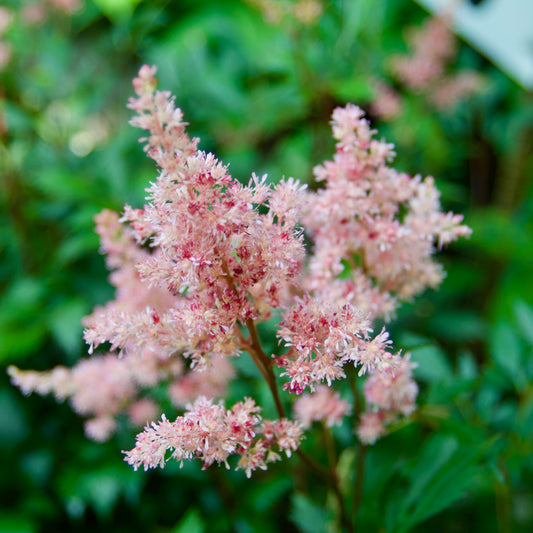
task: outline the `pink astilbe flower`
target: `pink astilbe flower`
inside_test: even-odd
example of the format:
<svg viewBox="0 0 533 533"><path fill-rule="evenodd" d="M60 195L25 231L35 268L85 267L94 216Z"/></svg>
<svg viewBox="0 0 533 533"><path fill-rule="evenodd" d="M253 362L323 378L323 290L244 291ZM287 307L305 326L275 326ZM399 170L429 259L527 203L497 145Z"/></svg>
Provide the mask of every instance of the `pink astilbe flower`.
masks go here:
<svg viewBox="0 0 533 533"><path fill-rule="evenodd" d="M456 54L456 42L453 34L443 19L439 17L429 17L419 30L410 29L408 40L412 50L412 55L397 56L393 60L393 70L406 85L413 90L422 90L438 80L443 75L445 64Z"/></svg>
<svg viewBox="0 0 533 533"><path fill-rule="evenodd" d="M231 455L238 455L237 467L250 477L252 472L299 450L304 427L321 419L328 427L339 422L350 406L328 387L346 377L345 365L353 365L360 374L370 373L365 390L369 412L364 414L357 433L364 442L374 442L394 419L413 411L416 392L409 361L392 352L392 343L385 329L372 337L372 321L379 316L389 317L400 302L440 282L443 272L431 257L436 248L470 232L459 215L441 213L433 178L412 178L388 166L394 155L392 145L377 141L361 110L352 105L334 110L332 126L337 145L335 159L315 168L315 175L325 186L315 194L291 177L270 188L265 177L252 176L247 186L237 182L214 156L198 150L198 139L189 139L182 114L169 92L157 90L156 68L144 65L133 82L136 95L127 105L137 113L130 123L146 131L144 138L146 154L156 162L159 171L142 210L126 206L122 217L107 210L96 217L97 229L115 290L115 299L83 319L89 352L106 343L111 353L82 361L71 370L61 367L42 373L9 368L12 381L25 392L53 393L60 399L69 398L75 410L89 418L85 430L90 437L102 441L114 432L118 414L127 412L134 424L155 418L157 406L147 398L146 388L163 384L174 404L187 410L172 423L162 414L160 422L148 424L124 459L135 468L164 467L169 454L178 461L199 458L205 469L214 463L227 465ZM230 357L250 355L272 393L279 419L263 421L254 399L246 398L227 410L221 398L234 372ZM276 334L282 346L277 354L265 354L256 324L281 314L282 319ZM274 367L279 367L285 390L298 395L307 390L315 393L298 400L294 409L300 421L286 419L284 403L279 395ZM303 230L314 243L306 261Z"/></svg>
<svg viewBox="0 0 533 533"><path fill-rule="evenodd" d="M326 427L331 427L340 423L343 417L350 412L350 404L345 400L341 399L339 393L334 391L329 387L323 385L319 385L314 393L304 395L296 400L294 404L294 413L304 429L311 427L312 422L320 421L324 421Z"/></svg>
<svg viewBox="0 0 533 533"><path fill-rule="evenodd" d="M13 383L20 387L25 394L36 392L42 395L52 393L61 401L68 398L74 410L81 415L90 417L85 426L87 437L99 440L105 440L113 434L116 426L114 419L117 415L130 409L142 388L155 385L161 380L181 375L181 365L166 360L159 364L154 358L138 356L119 358L113 353L102 356L96 356L90 359L83 359L70 370L60 365L49 371L40 372L32 371L23 371L13 366L7 368ZM131 420L137 425L136 420Z"/></svg>
<svg viewBox="0 0 533 533"><path fill-rule="evenodd" d="M483 88L485 84L484 80L479 73L467 69L463 69L457 73L449 76L442 80L429 96L437 108L442 109L447 109L452 108L469 96L479 93Z"/></svg>
<svg viewBox="0 0 533 533"><path fill-rule="evenodd" d="M165 466L167 451L172 451L170 457L181 463L185 459L201 459L204 469L215 463L223 463L229 469L228 459L233 453L242 455L237 468L244 469L248 477L255 468L265 468L266 463L277 459L273 446L286 452L297 448L302 435L298 425L287 420L279 420L272 423L268 421L261 425L260 409L250 397L236 404L227 411L222 401L215 405L210 400L200 397L183 416L170 423L163 414L161 423L154 423L138 436L135 448L126 453L126 461L136 469L142 465L146 469ZM255 438L263 432L264 437Z"/></svg>
<svg viewBox="0 0 533 533"><path fill-rule="evenodd" d="M302 200L302 187L293 179L281 183L273 191L265 184L266 178L253 175L248 186L243 186L229 175L226 168L212 155L197 151L198 141L188 139L181 113L168 92L155 91L154 69L144 66L134 82L138 98L130 100L129 106L139 114L131 120L133 125L148 130L146 150L160 168L159 177L149 190L149 202L143 210L126 209L124 220L130 221L134 238L140 242L149 241L155 252L135 264L144 284L176 295L181 300L164 316L160 314L157 324L150 324L150 312L135 316L136 323L122 320L97 324L85 337L96 342L111 341L114 347L127 348L131 338L148 340L151 336L167 345L169 352L181 350L201 366L205 364L205 357L217 354L230 355L239 353L238 324L267 317L271 308L279 307L287 297L287 286L300 272L304 255L301 235L296 226L298 210ZM268 213L259 214L254 205L269 204Z"/></svg>
<svg viewBox="0 0 533 533"><path fill-rule="evenodd" d="M47 0L49 4L62 11L67 14L71 14L80 9L84 4L84 0Z"/></svg>
<svg viewBox="0 0 533 533"><path fill-rule="evenodd" d="M362 414L357 433L362 442L366 444L372 444L387 432L386 426L394 422L401 416L408 416L414 411L416 397L418 393L418 387L412 376L412 370L416 365L410 361L409 355L406 355L400 362L395 372L387 374L377 373L367 378L364 385L364 394L368 411Z"/></svg>
<svg viewBox="0 0 533 533"><path fill-rule="evenodd" d="M156 402L149 398L141 398L131 405L128 409L128 414L131 422L136 426L142 427L158 417L160 412L159 407Z"/></svg>
<svg viewBox="0 0 533 533"><path fill-rule="evenodd" d="M441 282L443 274L440 266L431 258L436 244L441 245L470 234L470 228L460 224L463 216L441 213L439 202L439 195L432 178L411 177L394 169L387 164L393 157L392 145L374 139L375 132L363 117L363 111L352 105L334 110L333 116L333 133L338 142L334 159L314 168L317 179L325 182L325 187L309 197L305 211L304 222L314 241L314 249L310 261L310 273L305 280L305 287L330 300L332 289L338 302L350 303L370 314L371 318L390 315L401 301L409 299L429 287L435 287Z"/></svg>
<svg viewBox="0 0 533 533"><path fill-rule="evenodd" d="M86 342L93 348L104 342L110 342L112 350L119 348L125 352L133 354L138 353L142 354L148 350L167 356L183 347L183 342L173 331L173 316L182 299L166 291L141 283L136 266L140 261L148 259L152 256L140 247L132 229L120 223L118 214L107 209L95 217L97 231L101 240L101 251L106 254L106 261L109 268L113 269L109 280L116 288L115 299L103 307L97 307L90 316L84 319Z"/></svg>
<svg viewBox="0 0 533 533"><path fill-rule="evenodd" d="M277 358L277 364L283 368L282 376L286 376L291 380L283 385L284 389L300 395L307 387L314 389L314 384L326 381L330 386L333 380L345 378L344 365L350 361L360 368L360 375L369 372L386 372L397 367L398 356L391 354L388 350L391 343L388 339L388 333L383 331L372 340L369 335L372 330L368 318L355 308L348 304L341 307L323 300L300 299L284 314L283 322L278 331L278 335L290 349L286 354Z"/></svg>
<svg viewBox="0 0 533 533"><path fill-rule="evenodd" d="M380 438L386 434L386 431L384 421L385 416L383 412L366 412L361 415L361 420L356 432L358 437L363 444L370 445L375 443Z"/></svg>
<svg viewBox="0 0 533 533"><path fill-rule="evenodd" d="M427 95L428 99L438 108L443 109L451 108L461 101L479 92L484 84L482 76L471 70L460 71L456 74L446 74L446 66L455 55L457 47L456 39L443 17L429 17L420 28L410 30L408 40L412 53L394 56L391 63L391 69L393 73L405 86L413 91Z"/></svg>
<svg viewBox="0 0 533 533"><path fill-rule="evenodd" d="M203 396L210 399L223 397L226 391L227 384L235 375L235 368L227 358L219 356L210 359L209 364L203 371L197 371L193 370L175 380L169 385L168 394L174 405L183 407L196 398Z"/></svg>
<svg viewBox="0 0 533 533"><path fill-rule="evenodd" d="M284 21L292 23L298 23L305 26L316 24L322 14L324 7L321 0L297 0L294 2L288 2L281 0L247 0L247 3L259 10L262 14L265 21L270 24L279 25Z"/></svg>
<svg viewBox="0 0 533 533"><path fill-rule="evenodd" d="M418 391L418 387L412 376L412 370L415 365L410 361L408 355L401 360L397 369L393 373L385 374L381 373L372 375L365 381L364 388L364 395L367 403L372 407L387 411L394 411L407 416L413 412Z"/></svg>
<svg viewBox="0 0 533 533"><path fill-rule="evenodd" d="M384 120L392 120L401 114L402 108L402 103L398 92L392 87L382 81L378 80L374 82L374 99L371 105L371 110L374 115Z"/></svg>
<svg viewBox="0 0 533 533"><path fill-rule="evenodd" d="M103 442L110 438L114 433L117 426L115 418L109 415L103 415L87 420L85 423L85 433L87 437L98 442Z"/></svg>

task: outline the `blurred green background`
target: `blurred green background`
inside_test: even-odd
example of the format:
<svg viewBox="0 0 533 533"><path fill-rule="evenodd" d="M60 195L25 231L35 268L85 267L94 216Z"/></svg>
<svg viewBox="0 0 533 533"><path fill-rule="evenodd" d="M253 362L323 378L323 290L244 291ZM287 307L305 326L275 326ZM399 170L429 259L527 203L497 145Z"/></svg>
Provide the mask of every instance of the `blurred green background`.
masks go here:
<svg viewBox="0 0 533 533"><path fill-rule="evenodd" d="M131 80L142 63L157 64L161 88L171 90L202 147L229 164L233 176L247 181L252 171L276 181L285 175L312 183L312 168L334 153L328 122L333 108L351 101L364 108L381 135L397 146L396 167L409 173L435 176L445 209L463 213L474 234L439 255L449 274L439 291L427 293L403 308L389 326L397 347L412 351L421 390L417 415L368 451L359 531L528 532L533 530L533 136L533 97L463 42L448 67L451 74L467 67L481 73L485 84L476 94L447 109L436 109L426 95L409 91L390 71L391 56L407 52L406 30L423 22L429 15L410 0L333 0L321 2L78 0L2 1L0 39L0 291L0 363L42 370L58 364L71 365L88 352L82 341L81 317L113 296L91 218L104 207L120 211L125 203L142 206L145 188L156 172L136 141L140 133L127 125ZM133 472L123 461L119 450L131 448L136 430L126 425L106 444L91 443L83 435L82 420L52 398L23 397L0 372L0 501L0 533L61 531L248 532L329 530L327 489L288 460L247 481L241 473L214 468L204 473L195 465L149 473ZM386 81L400 97L401 111L386 121L375 112L376 80ZM353 467L353 447L341 457L341 480ZM348 425L335 429L339 450L352 439ZM320 445L311 438L303 446L320 457Z"/></svg>

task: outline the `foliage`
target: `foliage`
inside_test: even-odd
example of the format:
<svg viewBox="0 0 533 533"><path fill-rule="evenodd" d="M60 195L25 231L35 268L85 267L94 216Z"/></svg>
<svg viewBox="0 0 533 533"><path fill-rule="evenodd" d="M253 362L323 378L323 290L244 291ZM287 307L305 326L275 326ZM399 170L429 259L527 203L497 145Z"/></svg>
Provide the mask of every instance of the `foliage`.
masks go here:
<svg viewBox="0 0 533 533"><path fill-rule="evenodd" d="M1 273L0 360L6 365L43 369L59 364L71 365L87 351L82 342L81 317L111 296L92 218L104 208L120 210L125 202L141 206L153 168L136 145L136 133L126 126L130 81L141 63L159 64L162 86L175 92L195 135L231 167L232 176L248 181L250 168L277 181L283 173L311 182L312 169L334 150L327 125L332 109L351 100L366 109L382 135L397 145L397 167L435 176L446 208L465 213L474 235L444 254L448 276L441 288L403 306L388 327L396 346L410 351L418 367L413 371L420 387L417 412L372 447L352 446L352 420L332 429L339 455L337 473L360 531L530 531L533 524L530 501L533 497L533 291L531 283L533 226L531 97L463 43L449 71L470 67L484 74L485 90L449 110L435 110L425 96L409 90L390 72L390 57L409 51L404 38L406 27L420 24L428 15L408 0L323 2L321 15L311 25L287 16L273 25L254 3L87 0L80 9L65 13L47 1L47 17L33 26L23 22L19 0L7 0L6 5L16 16L0 38L11 45L11 60L0 72ZM231 531L336 531L338 504L328 487L296 460L273 465L249 482L240 472L202 471L195 465L144 474L121 463L120 449L131 449L135 430L124 421L112 442L98 444L85 440L80 420L65 406L41 397L22 398L4 375L0 395L2 465L0 531ZM402 113L384 121L374 112L375 79L387 81L401 96ZM250 386L262 404L268 404L268 386L253 384L258 373L254 366L239 360L240 372L251 377L231 388L229 402L239 401ZM329 461L321 434L306 439L303 447L325 465ZM354 488L363 463L365 472L361 495ZM276 339L268 322L261 333Z"/></svg>

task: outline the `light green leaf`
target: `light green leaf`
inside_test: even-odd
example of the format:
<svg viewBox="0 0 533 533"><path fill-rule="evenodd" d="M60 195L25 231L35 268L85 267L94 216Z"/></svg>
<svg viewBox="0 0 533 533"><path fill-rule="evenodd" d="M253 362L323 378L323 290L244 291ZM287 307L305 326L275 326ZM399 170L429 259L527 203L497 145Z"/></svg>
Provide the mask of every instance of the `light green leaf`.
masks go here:
<svg viewBox="0 0 533 533"><path fill-rule="evenodd" d="M459 377L466 379L473 379L477 378L479 374L479 370L476 362L471 352L466 350L459 353L458 362L458 373Z"/></svg>
<svg viewBox="0 0 533 533"><path fill-rule="evenodd" d="M491 357L496 366L518 387L522 388L525 383L525 379L522 368L521 346L516 333L508 323L502 321L495 325L492 331L490 342L490 349Z"/></svg>
<svg viewBox="0 0 533 533"><path fill-rule="evenodd" d="M49 314L48 319L50 329L54 338L64 351L69 354L73 354L78 353L81 344L82 330L81 319L88 311L87 306L82 300L72 299L63 302Z"/></svg>
<svg viewBox="0 0 533 533"><path fill-rule="evenodd" d="M438 345L428 345L411 350L411 360L419 365L414 370L415 376L419 379L428 382L434 382L451 379L453 375L452 369L445 352Z"/></svg>
<svg viewBox="0 0 533 533"><path fill-rule="evenodd" d="M134 9L141 0L93 0L96 5L102 12L104 14L113 20L123 18L130 16Z"/></svg>
<svg viewBox="0 0 533 533"><path fill-rule="evenodd" d="M339 484L342 492L347 493L353 480L355 468L355 463L357 455L357 449L354 447L349 447L344 449L339 458L337 466L337 473L339 480Z"/></svg>
<svg viewBox="0 0 533 533"><path fill-rule="evenodd" d="M291 520L302 533L323 533L327 529L326 524L328 520L328 514L325 508L319 506L313 502L305 495L301 493L295 493L292 498L292 503L290 517Z"/></svg>
<svg viewBox="0 0 533 533"><path fill-rule="evenodd" d="M532 307L522 300L515 301L514 308L515 316L521 333L524 338L533 347L533 311Z"/></svg>
<svg viewBox="0 0 533 533"><path fill-rule="evenodd" d="M201 518L199 511L195 508L191 508L193 509L189 509L185 515L179 523L172 531L172 533L202 533L206 530L205 525Z"/></svg>
<svg viewBox="0 0 533 533"><path fill-rule="evenodd" d="M412 475L411 488L399 511L397 520L390 530L399 533L407 532L414 526L448 507L464 495L465 491L472 482L479 468L479 462L486 451L494 443L495 439L474 446L462 444L453 437L445 437L438 435L429 440L423 450L422 457Z"/></svg>
<svg viewBox="0 0 533 533"><path fill-rule="evenodd" d="M32 521L26 517L22 516L21 514L9 513L0 513L0 533L33 533L38 530L36 524Z"/></svg>

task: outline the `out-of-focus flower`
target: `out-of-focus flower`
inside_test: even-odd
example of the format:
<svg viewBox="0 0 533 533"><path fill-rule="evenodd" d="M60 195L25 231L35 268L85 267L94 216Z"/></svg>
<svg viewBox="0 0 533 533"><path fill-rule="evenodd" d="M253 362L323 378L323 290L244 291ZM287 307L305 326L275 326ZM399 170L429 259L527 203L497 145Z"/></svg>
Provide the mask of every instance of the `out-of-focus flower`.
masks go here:
<svg viewBox="0 0 533 533"><path fill-rule="evenodd" d="M412 370L415 366L407 354L400 362L397 369L389 374L377 373L369 377L364 384L364 394L368 411L362 414L357 433L361 441L366 444L373 444L377 439L386 434L388 425L394 422L401 416L408 416L414 411L416 398L418 393L418 387L412 376Z"/></svg>
<svg viewBox="0 0 533 533"><path fill-rule="evenodd" d="M275 25L279 25L286 19L291 21L295 21L304 26L315 24L322 14L323 10L323 3L319 0L298 0L294 2L289 2L281 0L247 0L248 3L262 13L266 22Z"/></svg>
<svg viewBox="0 0 533 533"><path fill-rule="evenodd" d="M403 83L408 89L425 94L439 109L448 109L453 107L463 100L479 92L485 84L483 77L473 71L460 71L456 74L446 74L446 68L451 59L455 56L457 46L455 37L443 18L434 16L427 19L419 29L411 29L408 38L411 48L411 54L398 55L394 56L391 62L391 70Z"/></svg>
<svg viewBox="0 0 533 533"><path fill-rule="evenodd" d="M350 412L350 404L345 400L341 399L339 393L324 385L319 385L314 393L304 395L296 400L294 407L294 411L303 428L307 429L311 426L312 422L319 421L324 421L327 427L331 427L340 423L343 417Z"/></svg>
<svg viewBox="0 0 533 533"><path fill-rule="evenodd" d="M402 105L400 97L397 91L395 91L392 87L381 81L376 81L374 84L375 94L371 106L372 113L383 120L392 120L401 114L402 109Z"/></svg>

